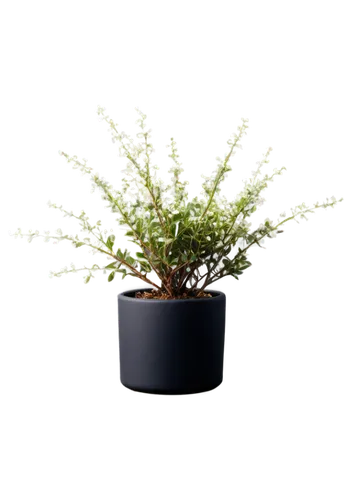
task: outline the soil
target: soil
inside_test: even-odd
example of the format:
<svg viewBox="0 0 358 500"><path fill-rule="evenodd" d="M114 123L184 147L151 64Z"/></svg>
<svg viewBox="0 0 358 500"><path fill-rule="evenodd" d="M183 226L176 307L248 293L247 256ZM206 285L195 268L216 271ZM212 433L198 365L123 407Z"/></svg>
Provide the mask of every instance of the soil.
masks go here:
<svg viewBox="0 0 358 500"><path fill-rule="evenodd" d="M213 296L209 293L202 291L195 295L191 293L186 292L181 295L173 297L174 296L169 296L167 292L159 290L154 289L150 291L136 292L135 298L154 300L173 300L192 299L196 299L212 297Z"/></svg>

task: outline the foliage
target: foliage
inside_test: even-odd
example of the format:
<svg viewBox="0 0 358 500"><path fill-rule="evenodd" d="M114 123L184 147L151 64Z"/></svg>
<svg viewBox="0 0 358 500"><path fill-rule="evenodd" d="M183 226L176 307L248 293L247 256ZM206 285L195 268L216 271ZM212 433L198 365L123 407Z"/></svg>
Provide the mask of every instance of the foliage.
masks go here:
<svg viewBox="0 0 358 500"><path fill-rule="evenodd" d="M99 123L103 123L122 161L120 187L113 185L97 172L90 162L78 154L58 148L59 158L88 181L90 193L102 201L112 215L112 227L108 228L99 217L90 217L85 209L66 209L63 202L49 202L49 208L58 213L62 224L54 231L42 232L33 228L16 230L11 239L23 239L30 244L37 239L53 247L66 241L75 251L86 247L92 254L104 256L104 263L81 266L64 266L52 274L54 279L73 274L81 275L85 285L96 279L97 272L104 274L107 282L111 283L116 279L133 278L153 286L155 290L165 291L172 297L191 291L195 295L208 288L218 280L228 276L238 280L253 266L249 256L252 248L261 248L269 240L276 238L288 228L288 224L303 221L320 210L334 209L344 198L333 193L321 200L301 202L279 212L275 218L263 216L257 225L252 218L265 207L267 190L282 177L290 174L287 166L272 166L273 145L268 146L255 163L249 176L242 178L241 190L229 197L221 187L235 169L232 162L250 129L250 120L243 114L225 144L224 155L216 154L215 167L202 176L200 193L195 194L190 191L190 181L185 178L184 163L175 136L169 137L167 151L168 161L167 180L160 174L160 170L153 157L157 149L150 116L138 105L133 108L136 119L134 136L123 130L104 105L98 104L96 117ZM63 223L65 219L77 222L81 232L64 231ZM119 232L135 250L120 246L118 242Z"/></svg>

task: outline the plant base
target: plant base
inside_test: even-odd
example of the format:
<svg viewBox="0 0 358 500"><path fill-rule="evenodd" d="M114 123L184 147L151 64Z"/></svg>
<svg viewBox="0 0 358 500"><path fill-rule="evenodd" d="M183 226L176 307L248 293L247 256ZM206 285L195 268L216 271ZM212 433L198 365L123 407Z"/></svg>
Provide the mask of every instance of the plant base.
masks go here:
<svg viewBox="0 0 358 500"><path fill-rule="evenodd" d="M148 291L136 292L135 298L141 298L151 300L179 300L206 298L211 296L210 294L202 291L197 294L199 295L194 295L190 296L189 294L184 292L182 295L174 297L170 297L168 293L164 291L160 290L156 290L152 289L154 290Z"/></svg>

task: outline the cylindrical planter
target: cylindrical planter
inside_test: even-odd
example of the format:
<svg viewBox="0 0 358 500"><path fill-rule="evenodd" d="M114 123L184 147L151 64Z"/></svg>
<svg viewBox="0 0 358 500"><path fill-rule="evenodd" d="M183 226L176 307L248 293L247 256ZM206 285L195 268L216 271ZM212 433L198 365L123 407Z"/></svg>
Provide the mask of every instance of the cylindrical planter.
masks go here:
<svg viewBox="0 0 358 500"><path fill-rule="evenodd" d="M207 391L215 388L222 382L225 326L225 295L220 291L208 290L212 297L193 299L175 299L171 300L139 299L135 298L135 293L142 290L129 290L118 295L119 338L120 358L120 376L122 384L128 388L136 391L160 394L187 394Z"/></svg>

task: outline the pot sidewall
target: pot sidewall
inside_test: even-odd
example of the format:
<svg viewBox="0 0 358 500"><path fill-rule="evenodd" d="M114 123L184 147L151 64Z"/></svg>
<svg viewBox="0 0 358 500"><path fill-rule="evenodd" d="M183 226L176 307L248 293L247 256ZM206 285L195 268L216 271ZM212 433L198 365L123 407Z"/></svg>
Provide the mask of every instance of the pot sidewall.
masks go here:
<svg viewBox="0 0 358 500"><path fill-rule="evenodd" d="M226 297L222 292L208 290L213 296L208 298L167 300L147 299L135 299L135 293L144 289L126 291L118 295L119 342L120 354L120 375L122 384L131 389L146 392L178 394L201 392L212 389L222 383L225 333L225 313Z"/></svg>

